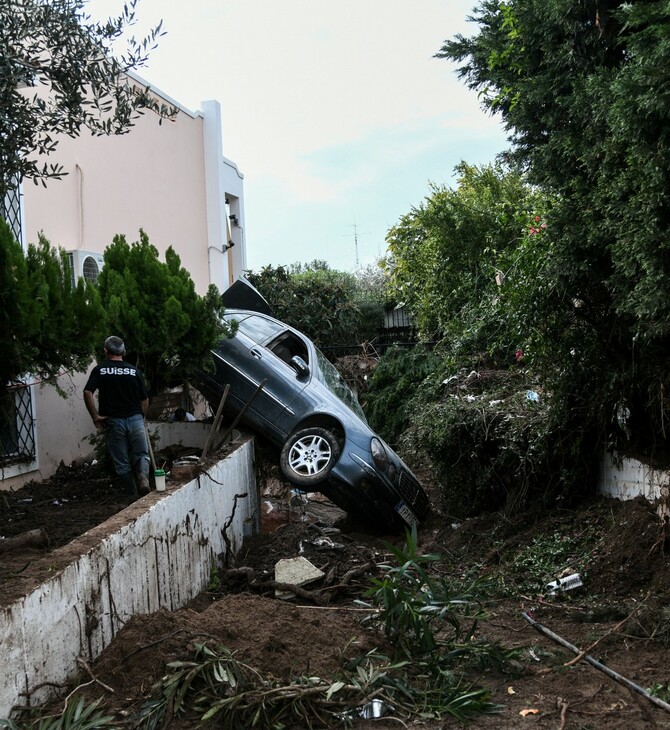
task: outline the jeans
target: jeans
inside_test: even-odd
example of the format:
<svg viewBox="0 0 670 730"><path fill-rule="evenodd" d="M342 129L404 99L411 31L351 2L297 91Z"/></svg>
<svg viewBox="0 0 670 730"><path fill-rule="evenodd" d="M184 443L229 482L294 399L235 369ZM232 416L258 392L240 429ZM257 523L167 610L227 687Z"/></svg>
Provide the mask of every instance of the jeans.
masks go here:
<svg viewBox="0 0 670 730"><path fill-rule="evenodd" d="M138 414L125 418L114 418L110 417L105 420L108 450L118 476L123 477L133 473L133 466L137 472L149 476L149 465L150 461L143 415Z"/></svg>

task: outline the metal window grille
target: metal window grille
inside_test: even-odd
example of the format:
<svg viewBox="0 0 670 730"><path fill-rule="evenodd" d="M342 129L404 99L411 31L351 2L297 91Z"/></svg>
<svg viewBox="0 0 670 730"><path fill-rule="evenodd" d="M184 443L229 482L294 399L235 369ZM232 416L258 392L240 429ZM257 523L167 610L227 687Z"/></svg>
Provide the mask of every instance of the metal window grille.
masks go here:
<svg viewBox="0 0 670 730"><path fill-rule="evenodd" d="M6 194L4 200L0 200L0 216L6 221L13 233L16 240L20 243L22 242L21 196L20 187L18 184Z"/></svg>
<svg viewBox="0 0 670 730"><path fill-rule="evenodd" d="M30 387L23 384L16 384L7 388L0 397L0 462L4 465L14 462L25 461L32 461L35 457L35 438L31 391Z"/></svg>

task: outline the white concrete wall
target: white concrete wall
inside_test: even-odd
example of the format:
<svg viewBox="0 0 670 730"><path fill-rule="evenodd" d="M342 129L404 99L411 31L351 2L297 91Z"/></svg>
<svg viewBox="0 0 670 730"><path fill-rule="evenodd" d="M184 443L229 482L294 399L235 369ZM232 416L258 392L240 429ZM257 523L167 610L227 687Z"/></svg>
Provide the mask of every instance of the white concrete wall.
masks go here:
<svg viewBox="0 0 670 730"><path fill-rule="evenodd" d="M44 686L33 693L31 689L44 682L64 683L77 673L77 657L93 662L133 615L150 613L162 608L173 610L184 606L208 585L211 567L230 548L233 553L240 549L244 535L256 532L259 525L259 503L253 466L253 440L247 439L229 456L188 484L159 493L153 492L60 551L81 546L81 556L21 600L0 610L0 646L2 650L2 678L0 686L0 718L8 718L12 706L26 703L20 692L31 691L30 704L35 705L46 701L54 690Z"/></svg>
<svg viewBox="0 0 670 730"><path fill-rule="evenodd" d="M147 422L147 429L151 437L154 448L158 450L171 445L179 445L203 449L207 442L213 423L195 422ZM225 429L221 429L213 435L208 449L210 453L220 445Z"/></svg>
<svg viewBox="0 0 670 730"><path fill-rule="evenodd" d="M668 512L670 499L670 472L654 469L634 459L624 458L617 460L610 454L603 455L598 492L623 500L632 499L641 495L645 497L652 503L656 503L661 514Z"/></svg>
<svg viewBox="0 0 670 730"><path fill-rule="evenodd" d="M35 438L36 458L31 462L7 465L0 473L0 491L18 488L27 481L46 479L56 471L61 462L68 465L77 459L85 458L93 453L94 448L89 438L96 432L83 402L83 388L88 376L84 373L67 372L61 375L57 380L64 395L59 394L54 387L42 384L28 376L26 382L32 384L32 412Z"/></svg>

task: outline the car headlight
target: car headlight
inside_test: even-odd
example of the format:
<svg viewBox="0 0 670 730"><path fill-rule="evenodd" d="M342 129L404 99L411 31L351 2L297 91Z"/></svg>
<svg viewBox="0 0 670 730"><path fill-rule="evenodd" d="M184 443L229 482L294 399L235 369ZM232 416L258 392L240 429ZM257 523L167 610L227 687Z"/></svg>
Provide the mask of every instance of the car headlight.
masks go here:
<svg viewBox="0 0 670 730"><path fill-rule="evenodd" d="M380 471L385 472L389 464L388 458L382 442L378 438L374 437L371 440L371 452L375 464Z"/></svg>

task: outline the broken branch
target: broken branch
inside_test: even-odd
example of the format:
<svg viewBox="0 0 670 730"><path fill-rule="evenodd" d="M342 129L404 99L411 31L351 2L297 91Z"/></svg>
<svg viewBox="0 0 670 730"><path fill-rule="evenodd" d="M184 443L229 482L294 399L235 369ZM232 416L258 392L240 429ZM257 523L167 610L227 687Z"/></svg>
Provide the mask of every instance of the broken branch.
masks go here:
<svg viewBox="0 0 670 730"><path fill-rule="evenodd" d="M94 674L92 670L86 661L80 657L77 657L76 662L79 666L83 668L93 681L98 684L110 693L114 694L115 690L111 687L105 684L98 679Z"/></svg>
<svg viewBox="0 0 670 730"><path fill-rule="evenodd" d="M25 532L13 537L5 538L0 541L0 554L25 547L49 547L49 538L44 528L40 528Z"/></svg>
<svg viewBox="0 0 670 730"><path fill-rule="evenodd" d="M647 698L649 701L668 712L670 712L670 704L660 699L649 694L646 690L617 672L599 662L589 655L586 655L582 658L587 662L619 683ZM522 612L522 617L527 621L539 632L577 654L581 653L579 649L535 620L527 612Z"/></svg>

